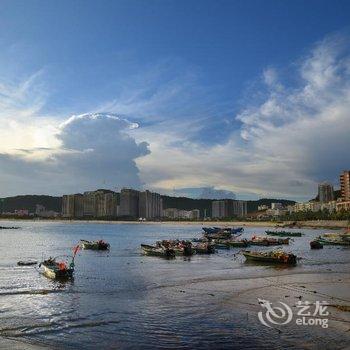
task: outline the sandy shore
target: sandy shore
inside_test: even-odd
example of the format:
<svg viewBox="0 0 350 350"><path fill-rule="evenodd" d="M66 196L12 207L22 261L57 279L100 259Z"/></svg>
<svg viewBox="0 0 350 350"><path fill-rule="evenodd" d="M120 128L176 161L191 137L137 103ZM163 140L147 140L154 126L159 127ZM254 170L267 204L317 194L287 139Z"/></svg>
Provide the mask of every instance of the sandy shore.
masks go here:
<svg viewBox="0 0 350 350"><path fill-rule="evenodd" d="M315 345L323 337L328 340L340 336L343 342L350 343L350 273L340 272L311 273L313 272L291 273L286 272L286 274L281 275L241 278L194 282L181 286L181 291L190 298L192 293L199 295L203 293L211 295L213 299L212 308L222 307L228 314L240 312L245 315L243 322L252 321L259 324L258 313L266 311L259 303L259 299L267 300L272 303L273 307L281 307L281 302L288 304L293 313L293 318L288 325L272 325L271 329L292 340L294 347L299 333L305 333L305 340L300 343L300 348L311 349L320 349ZM330 315L322 317L327 319L328 328L324 329L320 326L296 325L297 313L301 309L297 307L299 301L310 303L310 311L315 312L315 305L319 302L325 302L327 306L326 310ZM328 345L323 349L344 349L344 346ZM345 265L344 270L350 270L349 266ZM179 286L171 288L179 289ZM267 326L261 325L262 329ZM280 344L284 344L283 339Z"/></svg>

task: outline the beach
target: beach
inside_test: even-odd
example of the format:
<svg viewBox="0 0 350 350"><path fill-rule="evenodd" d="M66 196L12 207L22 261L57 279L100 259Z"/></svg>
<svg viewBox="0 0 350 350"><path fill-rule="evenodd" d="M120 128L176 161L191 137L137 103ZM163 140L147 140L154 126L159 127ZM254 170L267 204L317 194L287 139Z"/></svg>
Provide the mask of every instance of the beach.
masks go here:
<svg viewBox="0 0 350 350"><path fill-rule="evenodd" d="M2 243L0 247L0 297L1 307L0 348L27 349L65 349L128 348L162 349L166 348L195 349L215 348L228 349L283 349L343 349L350 343L350 294L350 263L349 248L326 246L321 250L310 250L309 241L318 235L328 231L323 229L303 229L304 236L293 239L289 245L282 248L294 253L300 258L296 266L283 266L247 262L238 249L218 250L216 254L181 257L171 260L141 255L140 243L153 244L156 240L175 238L188 239L200 236L201 225L159 224L124 224L112 225L108 223L8 221L4 225L20 226L20 230L2 230ZM105 239L112 245L109 252L80 251L77 256L74 281L59 283L43 276L33 267L22 267L15 265L18 260L70 254L72 247L82 238L87 239ZM313 310L318 303L325 302L327 307L327 328L317 325L297 325L297 303L301 302L309 302ZM289 307L294 317L285 324L285 319L276 320L277 324L262 325L258 314L267 311L261 306L260 300L268 301L274 307ZM267 227L246 227L243 235L248 238L255 234L262 234ZM250 247L260 251L274 249L269 247Z"/></svg>

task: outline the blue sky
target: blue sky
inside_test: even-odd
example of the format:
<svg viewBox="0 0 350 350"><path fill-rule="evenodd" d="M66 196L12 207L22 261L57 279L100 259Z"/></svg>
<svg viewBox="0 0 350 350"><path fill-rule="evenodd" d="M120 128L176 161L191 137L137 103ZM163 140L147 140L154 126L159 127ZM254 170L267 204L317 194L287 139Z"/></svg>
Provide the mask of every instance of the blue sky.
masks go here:
<svg viewBox="0 0 350 350"><path fill-rule="evenodd" d="M342 112L348 105L349 72L348 68L350 5L348 1L23 1L0 1L0 83L1 129L0 164L3 171L0 177L0 196L27 193L61 194L70 191L74 192L104 186L117 189L123 186L145 187L171 194L173 189L211 187L234 191L238 198L283 197L303 200L313 196L318 181L328 180L337 185L338 172L350 166L349 155L338 152L349 146L344 127L329 131L328 123L335 120L340 127L350 121ZM319 142L328 131L336 141L320 154L323 144ZM281 137L290 129L300 141L296 144ZM310 126L318 135L302 133ZM310 125L314 120L318 118L317 129ZM322 113L330 107L327 120ZM21 176L22 171L32 177Z"/></svg>

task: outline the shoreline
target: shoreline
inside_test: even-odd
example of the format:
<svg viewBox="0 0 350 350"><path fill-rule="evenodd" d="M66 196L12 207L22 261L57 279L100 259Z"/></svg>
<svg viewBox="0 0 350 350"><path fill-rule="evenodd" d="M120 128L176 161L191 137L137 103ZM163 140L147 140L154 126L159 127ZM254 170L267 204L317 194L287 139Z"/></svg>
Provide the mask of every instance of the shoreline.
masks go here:
<svg viewBox="0 0 350 350"><path fill-rule="evenodd" d="M0 222L3 221L46 222L51 223L61 223L76 224L80 223L87 224L91 223L94 224L122 224L145 225L182 225L213 226L219 227L232 226L255 227L272 227L284 229L291 229L289 228L298 229L306 228L325 229L342 229L350 227L350 222L346 220L336 220L302 221L294 222L296 224L289 227L293 222L251 221L145 221L141 222L137 221L115 220L78 220L74 219L70 220L60 219L34 219L0 218Z"/></svg>
<svg viewBox="0 0 350 350"><path fill-rule="evenodd" d="M211 296L210 306L214 309L225 309L227 313L247 315L245 321L258 322L258 313L263 310L258 299L269 300L274 306L284 301L293 311L293 320L287 325L280 324L274 325L270 328L284 336L295 334L295 320L297 312L297 301L302 300L310 303L312 309L317 302L326 301L328 315L324 317L327 319L328 326L326 330L318 326L304 326L303 331L308 335L306 340L296 339L298 345L303 349L310 348L314 341L320 337L327 338L331 333L335 337L342 337L344 343L350 340L348 329L350 324L349 301L348 291L350 287L350 273L343 271L304 271L300 273L287 273L274 276L273 275L251 276L238 279L232 276L228 278L221 278L210 280L198 280L162 286L164 293L184 293L191 298ZM11 348L15 350L40 350L60 348L58 344L53 346L44 344L38 341L2 336L0 340L0 348ZM344 348L336 346L332 349ZM330 349L330 346L325 346L325 349ZM266 327L261 324L262 328Z"/></svg>

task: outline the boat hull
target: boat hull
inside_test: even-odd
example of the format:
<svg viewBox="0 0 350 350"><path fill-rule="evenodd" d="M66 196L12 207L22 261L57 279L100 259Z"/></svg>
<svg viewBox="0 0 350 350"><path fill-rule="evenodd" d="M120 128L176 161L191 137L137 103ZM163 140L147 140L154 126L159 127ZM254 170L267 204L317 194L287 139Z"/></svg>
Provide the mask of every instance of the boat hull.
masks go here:
<svg viewBox="0 0 350 350"><path fill-rule="evenodd" d="M294 255L292 255L286 259L262 255L249 252L243 252L243 254L247 260L252 261L263 262L277 264L283 264L294 265L297 263L296 258Z"/></svg>
<svg viewBox="0 0 350 350"><path fill-rule="evenodd" d="M141 248L144 254L150 256L154 256L167 258L171 258L175 257L175 253L174 250L170 249L163 249L148 245L142 244L141 243Z"/></svg>
<svg viewBox="0 0 350 350"><path fill-rule="evenodd" d="M43 265L44 271L45 272L43 272L45 276L51 279L69 279L73 277L73 274L74 270L72 269L68 269L63 271L57 270L56 270L53 268Z"/></svg>

